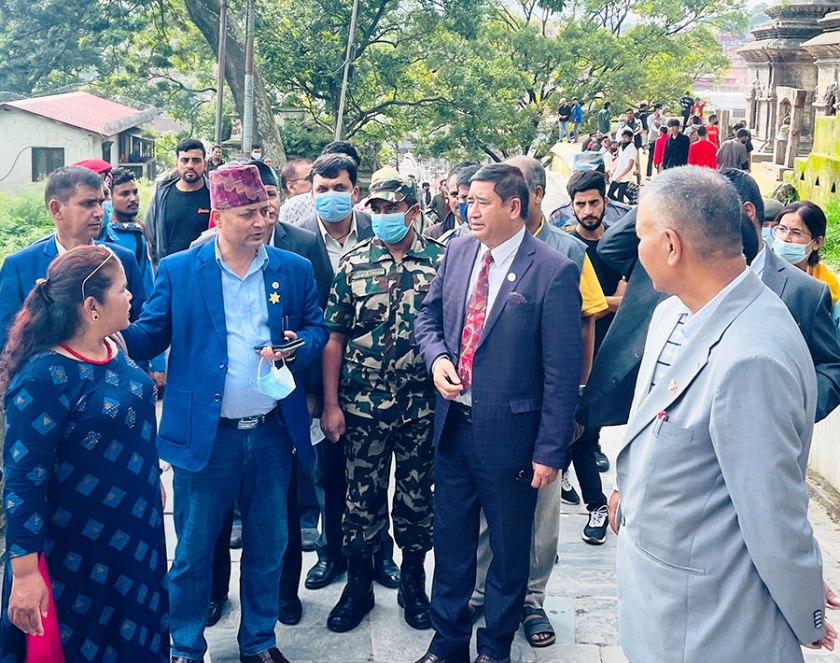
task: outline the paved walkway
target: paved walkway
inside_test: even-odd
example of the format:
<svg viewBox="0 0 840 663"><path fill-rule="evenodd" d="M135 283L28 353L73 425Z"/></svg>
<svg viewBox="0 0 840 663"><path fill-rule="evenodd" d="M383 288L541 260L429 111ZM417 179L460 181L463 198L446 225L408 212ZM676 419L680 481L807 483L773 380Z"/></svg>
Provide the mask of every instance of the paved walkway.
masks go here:
<svg viewBox="0 0 840 663"><path fill-rule="evenodd" d="M521 629L514 640L512 658L515 663L625 663L626 659L618 646L616 605L617 599L615 572L615 538L610 531L606 544L599 547L584 544L579 535L586 520L584 508L563 505L558 562L547 588L546 609L557 632L557 644L547 648L531 649ZM343 586L343 579L322 590L312 591L300 588L304 611L301 623L291 628L278 623L278 643L287 658L294 663L411 663L424 654L432 631L416 631L406 625L396 601L396 591L375 585L376 607L356 630L346 634L335 634L325 627L328 613L338 599ZM217 663L239 661L236 634L239 617L238 581L238 551L233 551L235 560L229 602L220 623L206 631L210 662ZM812 500L811 520L823 550L826 579L833 588L840 590L840 527L817 500ZM610 458L614 458L621 440L621 428L604 430L603 447ZM810 653L805 656L809 663L840 661L840 654ZM166 518L168 540L171 560L174 543L170 500ZM604 490L609 496L615 476L613 470L603 476ZM304 573L316 562L316 553L305 553ZM840 613L835 612L827 618L840 627ZM427 563L430 588L433 563L431 554ZM167 483L171 483L171 470L163 473Z"/></svg>

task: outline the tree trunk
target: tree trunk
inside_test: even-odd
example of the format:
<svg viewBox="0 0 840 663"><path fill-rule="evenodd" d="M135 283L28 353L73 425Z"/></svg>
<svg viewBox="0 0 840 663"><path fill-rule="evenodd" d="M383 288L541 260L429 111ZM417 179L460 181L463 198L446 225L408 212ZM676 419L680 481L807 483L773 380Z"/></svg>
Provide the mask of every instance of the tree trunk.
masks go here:
<svg viewBox="0 0 840 663"><path fill-rule="evenodd" d="M286 162L285 149L275 121L270 102L260 72L255 70L254 81L255 125L254 139L263 145L263 154L271 156L275 168L279 170ZM225 64L225 75L226 81L233 95L239 116L243 117L245 90L245 42L244 35L238 24L233 19L229 10L228 19ZM184 0L189 15L214 52L218 52L219 38L218 40L220 5L219 0ZM243 152L248 155L251 146L242 145Z"/></svg>

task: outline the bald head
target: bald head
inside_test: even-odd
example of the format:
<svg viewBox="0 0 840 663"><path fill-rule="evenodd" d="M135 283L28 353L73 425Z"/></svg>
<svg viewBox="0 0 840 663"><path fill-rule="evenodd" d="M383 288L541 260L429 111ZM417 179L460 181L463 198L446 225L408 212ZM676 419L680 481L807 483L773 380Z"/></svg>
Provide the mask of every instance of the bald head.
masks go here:
<svg viewBox="0 0 840 663"><path fill-rule="evenodd" d="M539 160L525 155L518 155L508 158L505 162L519 169L525 178L529 193L529 213L527 222L530 228L534 224L538 225L542 218L542 212L541 203L545 195L546 183L546 172Z"/></svg>

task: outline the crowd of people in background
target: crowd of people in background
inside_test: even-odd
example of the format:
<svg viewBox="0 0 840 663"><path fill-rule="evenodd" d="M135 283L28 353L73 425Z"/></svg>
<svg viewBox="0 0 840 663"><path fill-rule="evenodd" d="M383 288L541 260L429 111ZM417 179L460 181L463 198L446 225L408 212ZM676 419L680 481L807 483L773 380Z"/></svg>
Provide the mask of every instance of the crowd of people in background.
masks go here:
<svg viewBox="0 0 840 663"><path fill-rule="evenodd" d="M557 636L543 604L558 547L560 503L586 504L580 538L595 547L618 531L621 641L632 660L802 660L799 645L833 648L835 632L825 619L821 561L806 515L805 469L812 427L840 404L839 282L819 257L828 231L825 213L813 202L766 202L750 174L752 145L745 126L722 127L703 101L686 93L672 118L661 103L642 102L615 117L605 101L567 184L568 205L546 208L547 174L541 161L521 154L496 164L460 163L432 187L387 166L374 171L363 195L358 150L346 140L330 143L316 159L292 158L277 173L259 144L242 160L225 159L221 147L186 138L176 148L175 172L159 181L142 220L137 183L130 171L93 160L57 169L47 179L44 198L56 232L5 259L0 270L0 392L4 393L7 550L0 660L199 662L208 651L204 631L218 622L228 600L232 547L242 547L239 646L243 663L288 662L276 643L275 624L298 625L306 609L299 585L314 592L346 576L344 589L324 625L338 634L356 629L376 605L375 584L393 589L407 625L435 633L420 663L469 663L473 625L481 618L475 663L507 662L519 626L533 648L552 646ZM627 440L618 458L620 489L607 497L599 475L611 466L599 443L602 427L628 423ZM167 570L160 461L173 466L175 555ZM579 98L558 107L559 140L577 143L585 117ZM769 383L782 391L753 419L755 387ZM424 562L433 550L436 564L429 596ZM318 562L304 574L302 552L314 550ZM702 584L698 600L689 600L693 579ZM154 405L162 393L164 410L158 426ZM392 462L396 486L389 510Z"/></svg>

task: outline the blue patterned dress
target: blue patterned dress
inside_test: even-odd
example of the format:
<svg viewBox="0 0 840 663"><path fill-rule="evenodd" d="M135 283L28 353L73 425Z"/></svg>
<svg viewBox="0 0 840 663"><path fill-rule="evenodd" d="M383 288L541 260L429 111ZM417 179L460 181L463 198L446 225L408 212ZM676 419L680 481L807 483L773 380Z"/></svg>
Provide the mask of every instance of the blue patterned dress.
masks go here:
<svg viewBox="0 0 840 663"><path fill-rule="evenodd" d="M105 365L86 364L51 351L33 356L19 369L5 396L6 426L4 461L6 481L3 500L7 511L7 549L11 558L39 551L46 555L66 662L169 662L168 597L165 581L166 560L158 460L155 444L155 389L149 377L121 352ZM0 631L0 662L23 661L25 643L23 634L8 620L7 609L11 585L11 566L6 563Z"/></svg>

